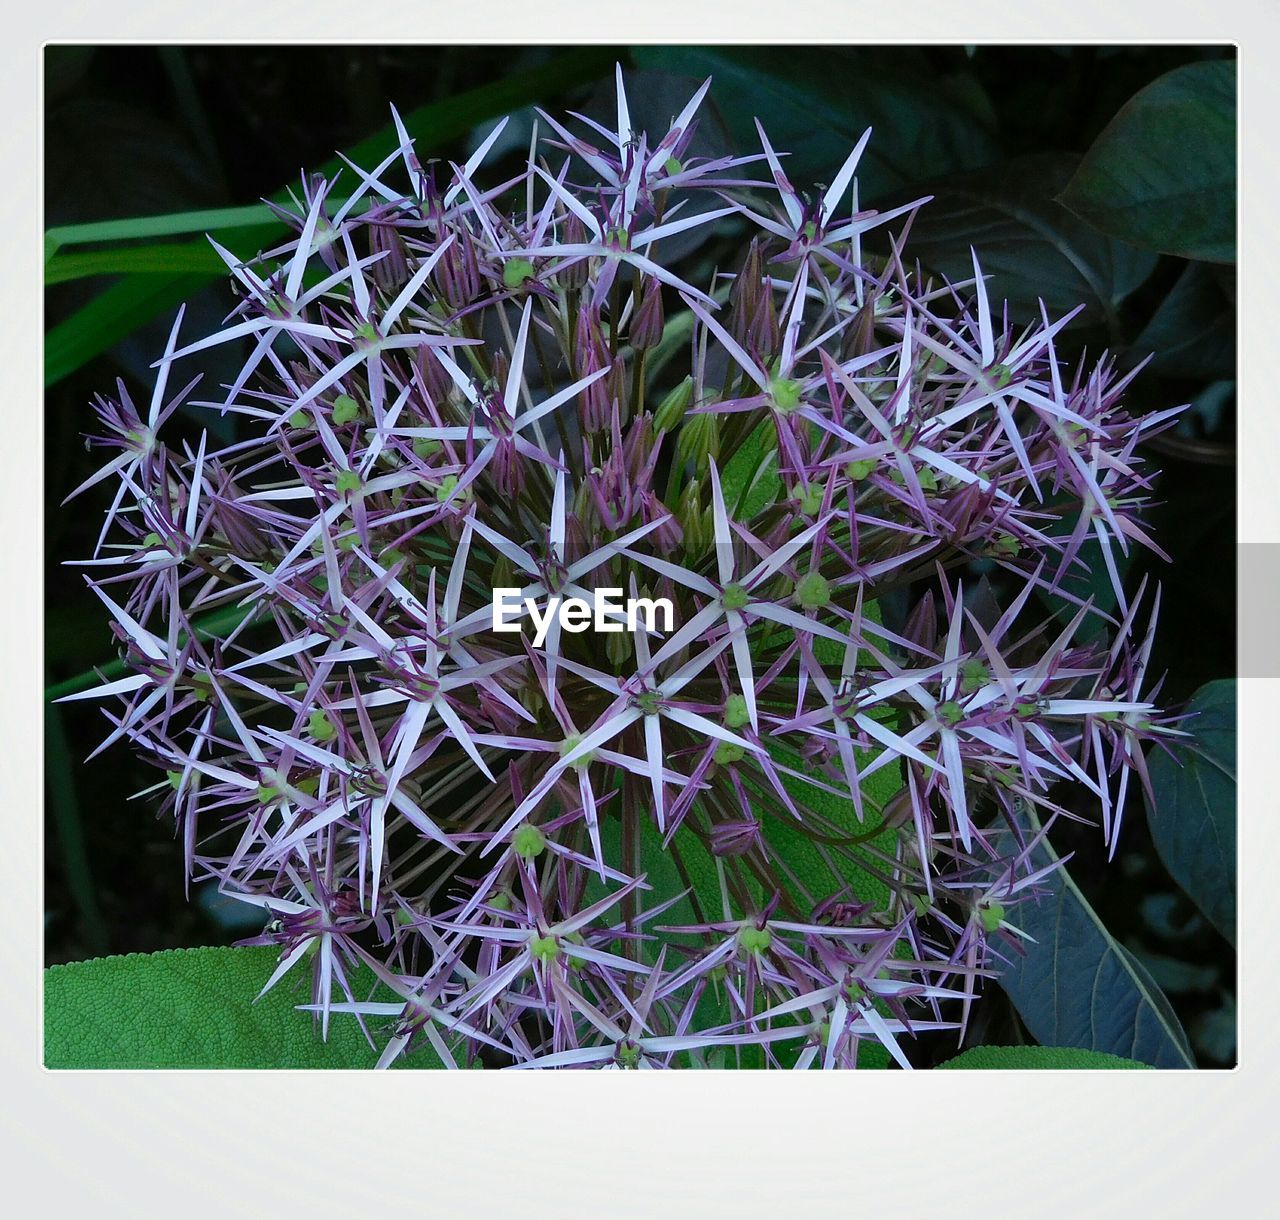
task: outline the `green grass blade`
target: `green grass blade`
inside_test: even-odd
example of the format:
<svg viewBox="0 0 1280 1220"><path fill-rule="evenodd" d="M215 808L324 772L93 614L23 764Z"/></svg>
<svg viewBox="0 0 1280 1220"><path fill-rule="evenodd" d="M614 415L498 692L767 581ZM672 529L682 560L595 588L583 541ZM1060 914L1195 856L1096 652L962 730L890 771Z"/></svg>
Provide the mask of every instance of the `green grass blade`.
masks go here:
<svg viewBox="0 0 1280 1220"><path fill-rule="evenodd" d="M46 264L44 281L46 286L97 275L198 274L216 275L226 266L208 243L196 242L173 243L58 254Z"/></svg>
<svg viewBox="0 0 1280 1220"><path fill-rule="evenodd" d="M266 205L261 203L252 205L164 214L153 216L96 222L51 228L45 232L46 260L66 246L146 239L217 231L231 228L278 227L279 222Z"/></svg>
<svg viewBox="0 0 1280 1220"><path fill-rule="evenodd" d="M53 385L163 311L175 308L210 280L209 275L186 275L177 276L151 275L131 276L116 282L47 333L45 340L45 388Z"/></svg>

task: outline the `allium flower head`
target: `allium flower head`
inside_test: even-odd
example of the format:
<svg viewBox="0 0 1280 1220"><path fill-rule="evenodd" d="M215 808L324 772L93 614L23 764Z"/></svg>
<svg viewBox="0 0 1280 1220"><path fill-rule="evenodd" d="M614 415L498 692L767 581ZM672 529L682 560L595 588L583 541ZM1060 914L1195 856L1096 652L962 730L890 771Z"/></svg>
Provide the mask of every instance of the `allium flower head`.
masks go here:
<svg viewBox="0 0 1280 1220"><path fill-rule="evenodd" d="M190 875L264 910L281 961L268 986L308 971L318 1022L357 1019L384 1051L383 1063L426 1046L449 1065L653 1068L730 1065L853 1067L879 1049L905 1068L913 1039L963 1027L984 978L1019 948L1018 911L1048 874L1036 847L1061 808L1050 786L1068 780L1092 792L1113 848L1131 774L1144 783L1142 744L1166 734L1146 674L1157 597L1125 598L1113 554L1151 544L1140 517L1152 478L1137 447L1176 414L1129 416L1111 363L1065 368L1054 349L1067 317L1016 329L990 298L976 253L972 280L951 284L914 271L891 227L927 201L885 213L858 207L856 172L869 132L815 195L792 183L762 128L760 154L704 160L690 150L707 83L657 137L633 130L620 72L616 128L554 118L514 178L490 172L491 135L465 165L431 166L408 138L375 170L302 182L287 243L246 263L222 249L240 304L214 335L184 335L179 313L144 418L124 393L99 405L110 462L85 486L115 480L91 581L124 651L131 675L75 697L108 697L110 727L168 775L154 788L180 834ZM1084 603L1067 623L1047 613L1090 540L1101 545L1120 605L1114 617ZM236 417L233 443L161 439L178 407ZM247 355L235 380L198 400L191 372L208 349L235 341ZM974 560L998 570L999 606L974 598ZM913 605L895 630L883 624L879 600L904 589ZM396 998L372 1000L352 988L359 962ZM574 597L599 609L587 625L558 613ZM504 625L493 616L500 590L515 607ZM691 245L729 260L718 275Z"/></svg>

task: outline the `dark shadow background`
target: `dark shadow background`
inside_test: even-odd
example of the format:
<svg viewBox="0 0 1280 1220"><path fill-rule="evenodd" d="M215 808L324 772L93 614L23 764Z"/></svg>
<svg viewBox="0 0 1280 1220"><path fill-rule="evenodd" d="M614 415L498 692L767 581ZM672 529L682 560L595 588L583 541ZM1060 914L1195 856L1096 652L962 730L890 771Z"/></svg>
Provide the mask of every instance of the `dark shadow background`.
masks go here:
<svg viewBox="0 0 1280 1220"><path fill-rule="evenodd" d="M556 48L57 47L46 51L46 226L255 202L388 124L388 102L405 111L557 60ZM741 116L759 113L777 147L794 149L788 172L798 184L831 172L867 122L876 126L862 199L876 206L935 192L938 214L977 182L995 198L1013 180L1046 210L1057 165L1069 167L1133 92L1177 65L1228 51L1164 46L1152 48L757 48L714 86L698 138L709 148L746 147ZM1129 403L1139 410L1193 402L1179 430L1148 455L1163 471L1150 521L1173 564L1141 559L1127 575L1133 586L1148 571L1164 583L1165 601L1153 672L1167 671L1165 702L1185 701L1203 682L1235 673L1235 269L1161 256L1139 287L1106 309L1090 309L1070 332L1063 355L1108 348L1129 364L1146 354L1142 334L1176 287L1181 293L1180 331L1133 387ZM46 713L46 961L53 963L112 953L231 942L246 932L208 893L184 894L180 856L169 828L131 796L155 780L123 747L83 764L104 731L99 711L77 703ZM1075 851L1071 872L1117 937L1138 955L1168 994L1206 1067L1235 1062L1235 954L1172 883L1150 844L1140 799L1131 802L1121 851L1109 867L1096 831L1063 835L1058 849ZM108 496L92 493L64 509L61 499L99 465L83 444L91 397L121 378L141 402L148 398L149 363L161 349L173 314L167 312L48 388L46 411L45 592L47 681L57 683L113 656L105 621L68 560L90 555ZM624 50L633 116L664 123L708 70L691 48ZM754 83L751 73L781 55L794 77L835 81L846 130L825 130ZM584 109L608 123L614 95L610 56L591 83L550 83L539 100L555 109ZM110 283L99 278L54 285L45 294L48 327L70 315ZM993 990L970 1040L1005 1043L1021 1036L1013 1009ZM938 269L961 275L967 251L925 225L916 254ZM232 303L220 281L196 295L188 327L211 329ZM461 159L475 138L462 136L419 154ZM1027 249L1027 258L1054 258L1056 252Z"/></svg>

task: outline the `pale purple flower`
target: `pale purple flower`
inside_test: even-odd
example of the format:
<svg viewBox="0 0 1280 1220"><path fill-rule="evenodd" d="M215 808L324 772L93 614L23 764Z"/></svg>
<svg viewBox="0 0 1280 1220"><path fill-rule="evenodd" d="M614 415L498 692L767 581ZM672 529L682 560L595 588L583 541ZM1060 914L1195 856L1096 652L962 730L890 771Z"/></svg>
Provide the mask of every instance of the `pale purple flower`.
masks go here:
<svg viewBox="0 0 1280 1220"><path fill-rule="evenodd" d="M309 1013L358 1021L387 1064L424 1046L444 1063L540 1068L855 1067L871 1047L907 1068L917 1036L964 1029L983 984L1021 944L1018 905L1036 900L1050 871L1033 852L1062 809L1054 784L1090 792L1113 852L1131 775L1146 783L1142 746L1179 733L1159 711L1148 671L1158 595L1127 597L1114 554L1153 544L1141 519L1153 478L1138 447L1177 414L1130 416L1112 363L1064 370L1054 346L1070 316L1016 329L992 303L976 253L972 282L924 285L900 253L873 270L861 237L916 210L859 211L855 176L866 133L817 195L799 191L761 128L762 154L702 160L689 151L706 83L655 140L634 129L620 70L615 127L544 116L551 133L505 181L492 168L500 123L463 165L424 164L396 115L401 145L370 171L303 182L281 246L247 262L218 247L242 298L222 329L181 343L178 313L144 418L125 395L98 404L109 461L76 492L114 482L99 546L84 565L130 671L74 698L106 698L107 745L125 738L168 775L152 789L176 823L189 874L272 916L259 939L282 953L268 986L310 971ZM669 627L609 612L599 633L551 614L562 598L591 602L605 589L674 607ZM168 390L177 368L231 343L245 350L241 370L206 404ZM667 256L673 236L740 235L741 271L713 275ZM1099 544L1119 605L1111 615L1063 590L1090 539ZM233 416L237 441L160 439L180 405ZM1000 605L978 597L963 568L977 558L999 568ZM519 593L513 632L494 628L494 589ZM903 589L912 601L904 623L880 623L879 599ZM1078 609L1047 630L1040 598L1058 595ZM371 971L386 993L372 1000L352 983L357 968Z"/></svg>

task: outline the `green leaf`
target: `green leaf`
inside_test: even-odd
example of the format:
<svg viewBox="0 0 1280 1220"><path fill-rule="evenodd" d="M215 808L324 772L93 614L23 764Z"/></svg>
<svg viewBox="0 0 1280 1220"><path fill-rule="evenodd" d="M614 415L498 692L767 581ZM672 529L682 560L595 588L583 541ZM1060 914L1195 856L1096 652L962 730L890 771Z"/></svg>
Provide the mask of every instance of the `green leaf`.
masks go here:
<svg viewBox="0 0 1280 1220"><path fill-rule="evenodd" d="M776 430L771 422L766 420L750 433L725 464L720 472L727 513L736 520L749 521L776 500L782 488L781 479L778 471Z"/></svg>
<svg viewBox="0 0 1280 1220"><path fill-rule="evenodd" d="M110 287L48 333L45 346L45 386L52 385L159 313L171 309L221 273L212 265L208 271L130 275ZM405 127L416 138L418 151L426 158L434 146L463 134L487 119L519 109L538 99L555 94L603 74L617 58L617 51L606 46L575 47L538 67L421 107L405 116ZM255 224L243 229L230 229L221 236L223 245L246 256L286 229ZM352 162L371 166L396 148L398 140L392 125L349 150ZM342 163L335 158L320 169L327 175L335 173ZM155 220L187 224L180 214ZM276 202L289 202L286 191L275 195ZM46 242L46 257L52 248Z"/></svg>
<svg viewBox="0 0 1280 1220"><path fill-rule="evenodd" d="M244 206L182 212L56 227L45 231L45 254L47 260L57 251L68 245L90 244L219 231L230 228L243 229L253 227L279 228L279 220L264 203Z"/></svg>
<svg viewBox="0 0 1280 1220"><path fill-rule="evenodd" d="M1063 204L1103 232L1142 247L1193 259L1232 263L1236 256L1236 66L1233 59L1189 63L1162 76L1132 97L1098 136L1060 197Z"/></svg>
<svg viewBox="0 0 1280 1220"><path fill-rule="evenodd" d="M250 1069L373 1068L379 1054L363 1037L353 1016L334 1014L327 1043L321 1039L318 1024L294 1006L311 1002L302 964L256 1003L254 999L274 970L280 954L271 947L179 949L104 958L47 968L44 983L44 1063L52 1069L222 1068ZM351 975L353 992L361 999L373 992L372 974L363 968ZM408 1066L442 1066L428 1047L408 1060Z"/></svg>
<svg viewBox="0 0 1280 1220"><path fill-rule="evenodd" d="M803 192L816 182L829 183L867 126L875 130L857 169L861 200L875 199L922 178L974 168L995 160L999 155L994 112L980 84L971 74L939 75L922 53L904 50L889 62L873 47L638 47L634 54L640 66L701 79L714 76L711 104L728 128L739 152L756 152L761 148L754 121L758 117L775 147L788 150L784 169L794 186Z"/></svg>
<svg viewBox="0 0 1280 1220"><path fill-rule="evenodd" d="M1117 308L1154 270L1156 255L1101 235L1052 197L1070 178L1077 160L1068 154L1038 153L939 183L931 202L922 208L910 232L912 255L953 280L973 277L971 248L976 250L993 301L1008 300L1011 315L1018 321L1039 320L1041 299L1051 315L1060 315L1083 303L1087 307L1074 325L1092 322L1115 326Z"/></svg>
<svg viewBox="0 0 1280 1220"><path fill-rule="evenodd" d="M182 242L58 254L46 262L44 281L46 286L76 279L102 275L131 274L139 275L189 273L220 274L226 266L207 242Z"/></svg>
<svg viewBox="0 0 1280 1220"><path fill-rule="evenodd" d="M1033 939L1007 954L1010 964L1002 968L998 979L1033 1036L1044 1045L1073 1047L1118 1054L1163 1068L1194 1068L1195 1064L1187 1039L1168 1001L1142 965L1111 934L1064 868L1060 868L1042 883L1049 892L1037 902L1021 903L1010 916L1011 922ZM1038 867L1058 857L1047 845L1035 854Z"/></svg>
<svg viewBox="0 0 1280 1220"><path fill-rule="evenodd" d="M1151 354L1148 371L1162 376L1211 381L1234 378L1236 370L1236 313L1234 301L1220 279L1231 275L1231 269L1190 262L1157 308L1145 327L1130 347L1135 359Z"/></svg>
<svg viewBox="0 0 1280 1220"><path fill-rule="evenodd" d="M44 384L47 388L69 375L93 357L128 335L151 318L182 303L209 281L207 275L132 275L115 283L46 333L44 347Z"/></svg>
<svg viewBox="0 0 1280 1220"><path fill-rule="evenodd" d="M967 1050L954 1058L937 1065L939 1069L990 1070L1149 1070L1151 1065L1114 1055L1071 1047L1019 1046L1011 1047L981 1046Z"/></svg>
<svg viewBox="0 0 1280 1220"><path fill-rule="evenodd" d="M1179 725L1194 735L1191 743L1174 745L1172 754L1157 748L1150 753L1148 766L1154 802L1146 796L1148 822L1155 846L1168 871L1217 930L1234 945L1236 941L1236 681L1232 678L1208 683L1197 691L1187 708L1195 716Z"/></svg>

